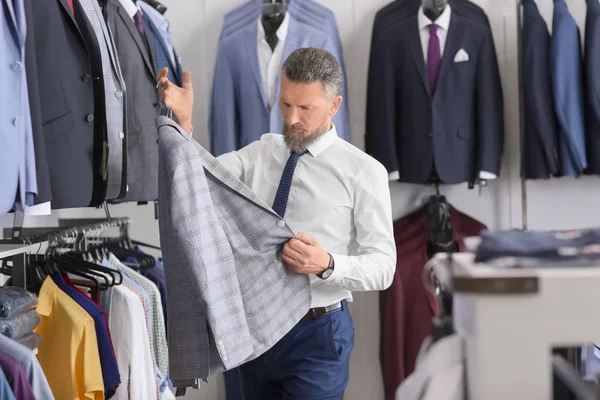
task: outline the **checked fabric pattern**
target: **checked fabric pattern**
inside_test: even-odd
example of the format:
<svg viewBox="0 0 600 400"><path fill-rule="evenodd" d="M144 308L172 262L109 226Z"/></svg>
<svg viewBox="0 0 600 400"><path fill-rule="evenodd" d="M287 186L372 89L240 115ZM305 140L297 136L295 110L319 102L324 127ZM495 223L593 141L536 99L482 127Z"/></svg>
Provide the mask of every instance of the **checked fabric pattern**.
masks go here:
<svg viewBox="0 0 600 400"><path fill-rule="evenodd" d="M282 218L284 218L285 212L287 207L287 203L294 173L297 163L300 157L308 152L308 150L304 150L303 152L293 151L290 156L283 171L273 205L273 210Z"/></svg>
<svg viewBox="0 0 600 400"><path fill-rule="evenodd" d="M222 165L212 155L189 136L172 120L166 117L156 119L159 132L159 219L160 237L167 287L169 365L173 385L178 388L197 387L198 380L253 360L269 349L291 330L309 310L311 301L309 277L289 272L282 260L282 248L284 243L294 236L293 232L270 207Z"/></svg>

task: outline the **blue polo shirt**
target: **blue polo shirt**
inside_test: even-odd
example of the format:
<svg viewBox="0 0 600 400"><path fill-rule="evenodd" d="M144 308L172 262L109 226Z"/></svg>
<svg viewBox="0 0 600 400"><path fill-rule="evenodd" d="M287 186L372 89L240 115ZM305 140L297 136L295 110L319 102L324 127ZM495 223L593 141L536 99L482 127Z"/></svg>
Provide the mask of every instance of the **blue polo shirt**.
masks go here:
<svg viewBox="0 0 600 400"><path fill-rule="evenodd" d="M114 395L117 387L121 381L117 363L108 333L105 314L103 310L94 304L91 300L68 285L59 274L54 274L52 278L56 285L62 290L89 314L93 319L95 323L96 334L104 385L105 396L106 400Z"/></svg>

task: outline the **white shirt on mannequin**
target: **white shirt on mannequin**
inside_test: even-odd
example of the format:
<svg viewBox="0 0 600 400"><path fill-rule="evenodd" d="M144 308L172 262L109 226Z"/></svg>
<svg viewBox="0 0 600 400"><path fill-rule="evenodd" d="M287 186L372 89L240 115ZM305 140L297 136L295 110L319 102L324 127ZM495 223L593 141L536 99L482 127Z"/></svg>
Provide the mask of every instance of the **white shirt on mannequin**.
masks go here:
<svg viewBox="0 0 600 400"><path fill-rule="evenodd" d="M281 66L283 61L283 52L289 27L289 13L286 13L284 19L276 32L278 38L278 42L273 51L266 39L266 35L260 17L258 20L258 31L257 46L259 66L263 84L263 88L267 101L268 106L272 108L274 103L277 80L280 75Z"/></svg>

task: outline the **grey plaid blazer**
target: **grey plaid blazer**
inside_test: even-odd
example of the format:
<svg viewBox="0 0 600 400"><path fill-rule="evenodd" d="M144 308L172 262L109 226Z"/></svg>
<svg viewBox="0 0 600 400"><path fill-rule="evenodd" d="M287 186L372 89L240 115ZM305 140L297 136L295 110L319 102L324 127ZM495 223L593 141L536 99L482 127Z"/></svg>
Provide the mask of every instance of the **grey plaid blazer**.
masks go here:
<svg viewBox="0 0 600 400"><path fill-rule="evenodd" d="M105 21L97 0L78 0L92 27L97 38L101 54L103 78L105 93L106 121L108 145L109 151L107 165L107 182L106 199L114 199L124 196L126 191L126 177L124 180L124 160L123 153L125 141L125 130L124 126L125 120L125 82L123 78L117 53L110 30Z"/></svg>
<svg viewBox="0 0 600 400"><path fill-rule="evenodd" d="M164 262L167 286L168 338L171 377L175 387L196 386L197 379L236 367L261 355L275 344L297 324L310 308L311 300L309 277L288 272L281 258L283 244L294 236L293 232L270 207L215 159L212 155L189 136L172 119L160 117L156 120L159 131L159 217L160 239Z"/></svg>

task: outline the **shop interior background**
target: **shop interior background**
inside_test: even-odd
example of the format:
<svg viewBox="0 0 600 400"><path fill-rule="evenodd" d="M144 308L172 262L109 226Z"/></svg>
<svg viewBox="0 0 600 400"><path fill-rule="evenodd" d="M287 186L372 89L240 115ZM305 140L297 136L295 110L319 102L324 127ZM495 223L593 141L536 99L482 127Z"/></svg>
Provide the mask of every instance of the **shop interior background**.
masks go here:
<svg viewBox="0 0 600 400"><path fill-rule="evenodd" d="M519 174L520 164L518 69L518 21L517 6L521 0L472 0L486 11L492 26L504 92L506 138L501 177L482 190L468 190L466 184L442 187L441 191L453 206L483 222L492 229L523 228L523 192ZM170 21L175 47L183 62L183 68L193 74L195 91L194 138L208 148L207 120L209 95L211 86L218 39L224 15L247 0L161 0L168 8L165 15ZM547 181L528 182L526 186L527 207L526 220L528 229L541 230L566 229L600 226L600 176L577 178L564 178ZM372 24L376 13L389 0L315 0L335 12L343 46L348 79L350 112L353 144L364 150L367 73ZM357 293L351 309L356 328L355 346L351 361L350 382L345 396L346 400L383 399L383 388L379 362L379 313L377 293ZM129 216L132 220L130 235L138 240L158 244L158 225L154 217L154 207L152 203L145 206L130 204L110 206L112 217ZM395 183L391 185L394 219L403 216L418 208L433 191L431 187ZM57 226L58 218L73 218L104 217L104 211L95 209L55 210L51 216L25 217L25 226ZM190 389L184 399L225 400L225 395L221 375L213 378L198 391ZM579 25L583 40L586 4L585 0L566 0L571 13ZM536 0L541 12L551 29L553 0ZM13 226L13 215L1 215L0 228Z"/></svg>

